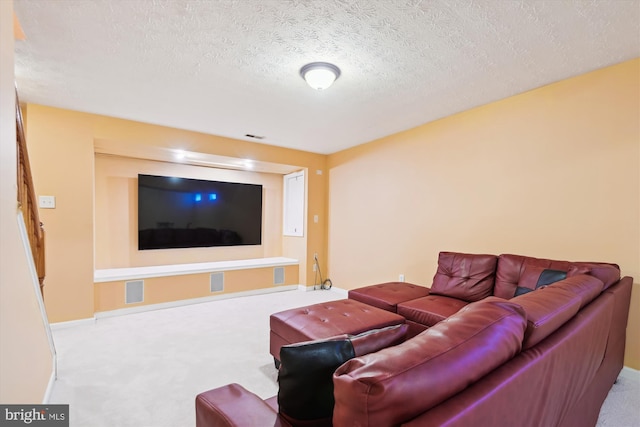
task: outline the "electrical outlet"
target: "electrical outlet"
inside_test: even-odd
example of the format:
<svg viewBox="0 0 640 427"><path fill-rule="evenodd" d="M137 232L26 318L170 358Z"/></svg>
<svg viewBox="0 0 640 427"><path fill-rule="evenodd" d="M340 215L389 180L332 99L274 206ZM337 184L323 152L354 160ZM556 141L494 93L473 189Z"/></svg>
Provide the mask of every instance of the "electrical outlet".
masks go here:
<svg viewBox="0 0 640 427"><path fill-rule="evenodd" d="M45 209L55 209L55 196L39 196L39 207Z"/></svg>
<svg viewBox="0 0 640 427"><path fill-rule="evenodd" d="M313 272L316 272L317 270L317 266L314 262L312 269L313 267Z"/></svg>
<svg viewBox="0 0 640 427"><path fill-rule="evenodd" d="M404 274L400 274L399 277L399 282L404 282L405 280L405 276Z"/></svg>

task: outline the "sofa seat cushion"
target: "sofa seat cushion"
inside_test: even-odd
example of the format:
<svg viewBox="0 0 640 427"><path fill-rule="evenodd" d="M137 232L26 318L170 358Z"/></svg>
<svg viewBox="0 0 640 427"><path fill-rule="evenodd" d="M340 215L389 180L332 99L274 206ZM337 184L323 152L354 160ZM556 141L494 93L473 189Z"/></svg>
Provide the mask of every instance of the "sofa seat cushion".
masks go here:
<svg viewBox="0 0 640 427"><path fill-rule="evenodd" d="M478 301L492 295L494 285L497 260L496 255L487 255L441 252L438 259L438 267L433 282L430 293L459 299L468 302Z"/></svg>
<svg viewBox="0 0 640 427"><path fill-rule="evenodd" d="M333 418L333 426L395 426L415 417L466 388L519 353L526 325L525 314L520 306L494 297L490 297L485 300L469 304L457 313L402 344L350 360L337 369L334 375L334 390L335 404Z"/></svg>
<svg viewBox="0 0 640 427"><path fill-rule="evenodd" d="M355 300L392 312L397 312L397 304L414 299L429 295L429 288L405 282L387 282L363 287L348 291L348 298Z"/></svg>
<svg viewBox="0 0 640 427"><path fill-rule="evenodd" d="M494 295L506 299L512 298L516 293L518 287L529 287L526 285L522 286L521 281L526 270L535 267L566 272L568 277L585 273L593 276L604 282L604 289L606 289L620 279L620 271L618 266L614 264L583 262L574 262L544 259L510 254L503 254L498 257L494 291Z"/></svg>
<svg viewBox="0 0 640 427"><path fill-rule="evenodd" d="M550 286L543 287L537 290L511 299L510 301L523 307L527 318L527 328L523 343L523 349L529 349L544 339L577 314L582 307L599 295L604 285L602 281L594 277L586 275L579 275L557 282Z"/></svg>
<svg viewBox="0 0 640 427"><path fill-rule="evenodd" d="M398 314L411 321L417 323L427 326L432 326L438 323L454 314L470 303L459 299L436 295L430 295L425 297L405 302L398 305Z"/></svg>
<svg viewBox="0 0 640 427"><path fill-rule="evenodd" d="M354 300L345 299L296 308L270 315L270 352L276 359L280 361L280 348L284 345L332 337L342 334L357 334L374 329L377 329L404 323L405 319L401 316Z"/></svg>

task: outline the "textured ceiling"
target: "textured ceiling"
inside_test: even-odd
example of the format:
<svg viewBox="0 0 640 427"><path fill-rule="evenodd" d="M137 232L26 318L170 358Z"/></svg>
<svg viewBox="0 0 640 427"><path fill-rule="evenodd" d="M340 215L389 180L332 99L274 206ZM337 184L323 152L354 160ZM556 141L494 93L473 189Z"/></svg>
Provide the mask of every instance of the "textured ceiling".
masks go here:
<svg viewBox="0 0 640 427"><path fill-rule="evenodd" d="M411 0L122 0L15 0L15 11L27 37L16 41L16 77L21 101L78 110L247 140L245 133L266 137L258 142L327 154L569 77L640 56L640 4L638 0L589 1ZM299 76L300 67L311 61L328 61L341 67L342 75L330 89L314 92Z"/></svg>

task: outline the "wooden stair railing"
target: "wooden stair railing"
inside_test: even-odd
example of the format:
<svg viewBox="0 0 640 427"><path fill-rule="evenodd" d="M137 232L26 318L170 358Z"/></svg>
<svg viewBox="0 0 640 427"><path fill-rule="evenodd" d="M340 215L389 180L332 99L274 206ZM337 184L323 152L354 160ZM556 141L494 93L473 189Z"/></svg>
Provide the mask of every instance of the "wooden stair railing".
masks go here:
<svg viewBox="0 0 640 427"><path fill-rule="evenodd" d="M18 206L22 210L25 221L28 236L36 270L38 277L41 293L43 292L45 273L45 234L43 225L39 218L37 200L35 194L24 132L22 113L19 104L17 90L16 92L16 122L17 144L17 183L18 189L17 196Z"/></svg>

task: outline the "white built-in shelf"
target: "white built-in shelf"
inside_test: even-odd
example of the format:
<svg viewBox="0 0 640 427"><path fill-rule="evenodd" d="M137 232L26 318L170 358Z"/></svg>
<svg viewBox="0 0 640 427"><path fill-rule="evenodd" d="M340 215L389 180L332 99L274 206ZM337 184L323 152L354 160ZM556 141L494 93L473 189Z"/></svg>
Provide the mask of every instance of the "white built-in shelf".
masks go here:
<svg viewBox="0 0 640 427"><path fill-rule="evenodd" d="M155 277L173 276L202 273L221 271L238 270L284 266L295 265L299 263L297 259L282 257L265 258L199 263L166 265L128 268L101 269L94 271L94 283L139 279Z"/></svg>

